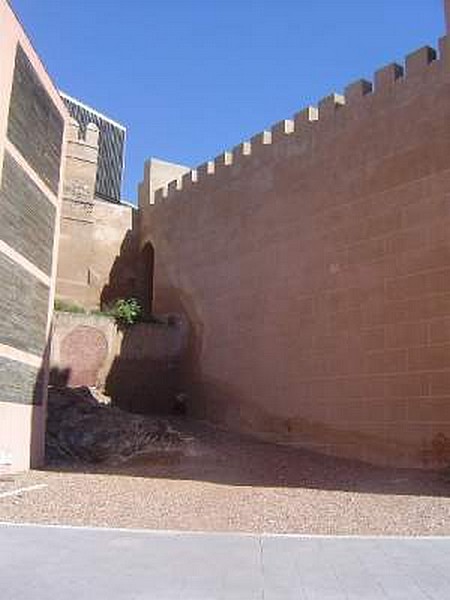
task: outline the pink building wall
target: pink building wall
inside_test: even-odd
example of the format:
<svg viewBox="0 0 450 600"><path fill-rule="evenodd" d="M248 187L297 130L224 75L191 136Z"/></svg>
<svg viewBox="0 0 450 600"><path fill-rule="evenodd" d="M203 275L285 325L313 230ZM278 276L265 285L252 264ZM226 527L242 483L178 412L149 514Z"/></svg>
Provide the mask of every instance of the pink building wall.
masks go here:
<svg viewBox="0 0 450 600"><path fill-rule="evenodd" d="M17 227L0 233L0 258L15 265L16 273L25 273L30 282L37 282L41 289L46 290L47 298L44 315L35 315L47 341L42 350L28 349L25 344L15 344L9 341L5 333L8 315L3 315L0 324L0 360L10 368L10 376L3 380L0 389L0 470L20 471L42 463L44 455L44 438L45 428L47 359L54 294L60 205L62 186L63 160L59 161L59 182L56 190L51 190L48 184L11 140L8 134L8 123L16 57L18 46L22 49L41 85L64 123L66 119L66 111L55 87L17 18L6 0L0 0L0 177L5 188L4 173L5 157L14 162L21 175L34 190L54 216L53 235L47 242L52 259L50 268L45 270L19 250L22 231ZM0 296L15 294L10 280L4 278L0 283ZM21 373L27 373L27 387L21 396L20 383ZM30 390L35 372L36 376L35 388L32 399L26 397ZM20 322L20 328L26 333L27 322ZM63 132L61 157L64 156L64 127ZM26 316L12 314L19 321ZM21 290L17 288L15 297L20 298ZM30 327L35 326L33 322L34 317L30 317Z"/></svg>

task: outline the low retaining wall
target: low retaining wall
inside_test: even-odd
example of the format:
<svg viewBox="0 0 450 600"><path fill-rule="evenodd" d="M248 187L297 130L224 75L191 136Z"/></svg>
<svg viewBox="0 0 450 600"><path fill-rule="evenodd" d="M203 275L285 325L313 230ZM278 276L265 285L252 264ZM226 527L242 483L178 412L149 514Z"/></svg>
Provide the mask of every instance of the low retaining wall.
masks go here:
<svg viewBox="0 0 450 600"><path fill-rule="evenodd" d="M96 387L110 396L115 404L133 412L148 413L153 412L164 413L171 409L175 395L180 391L178 373L179 358L184 347L186 338L186 326L181 320L169 325L141 323L122 331L118 329L113 319L106 316L65 313L56 313L54 320L51 357L51 383L58 385Z"/></svg>

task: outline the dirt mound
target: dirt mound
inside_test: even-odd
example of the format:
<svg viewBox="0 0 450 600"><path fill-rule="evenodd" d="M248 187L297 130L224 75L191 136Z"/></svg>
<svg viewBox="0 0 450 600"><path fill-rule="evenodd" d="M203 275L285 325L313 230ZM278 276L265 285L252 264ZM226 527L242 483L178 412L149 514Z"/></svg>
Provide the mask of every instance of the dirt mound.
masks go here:
<svg viewBox="0 0 450 600"><path fill-rule="evenodd" d="M156 451L172 452L182 450L185 443L182 433L175 431L165 419L131 414L104 402L102 398L95 397L89 388L59 388L51 387L49 391L46 442L46 457L49 462L78 461L90 463L111 462L122 462L136 455Z"/></svg>

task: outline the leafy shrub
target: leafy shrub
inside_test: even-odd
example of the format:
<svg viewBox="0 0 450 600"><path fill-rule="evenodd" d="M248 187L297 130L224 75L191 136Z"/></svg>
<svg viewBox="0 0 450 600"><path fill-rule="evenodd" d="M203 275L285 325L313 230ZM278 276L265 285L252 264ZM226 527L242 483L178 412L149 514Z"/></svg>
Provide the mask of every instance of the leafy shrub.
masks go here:
<svg viewBox="0 0 450 600"><path fill-rule="evenodd" d="M117 324L120 326L128 327L142 320L143 313L142 308L135 298L131 298L127 299L121 299L117 300L113 307L112 312Z"/></svg>

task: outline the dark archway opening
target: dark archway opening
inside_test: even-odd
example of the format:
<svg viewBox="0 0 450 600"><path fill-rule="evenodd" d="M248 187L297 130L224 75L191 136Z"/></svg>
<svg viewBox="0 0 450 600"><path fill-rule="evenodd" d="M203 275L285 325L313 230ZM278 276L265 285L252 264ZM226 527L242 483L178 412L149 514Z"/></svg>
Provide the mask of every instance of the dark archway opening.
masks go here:
<svg viewBox="0 0 450 600"><path fill-rule="evenodd" d="M141 252L142 278L142 287L143 285L141 301L143 309L146 315L150 315L152 313L153 303L153 291L154 269L154 247L149 241L144 247Z"/></svg>

